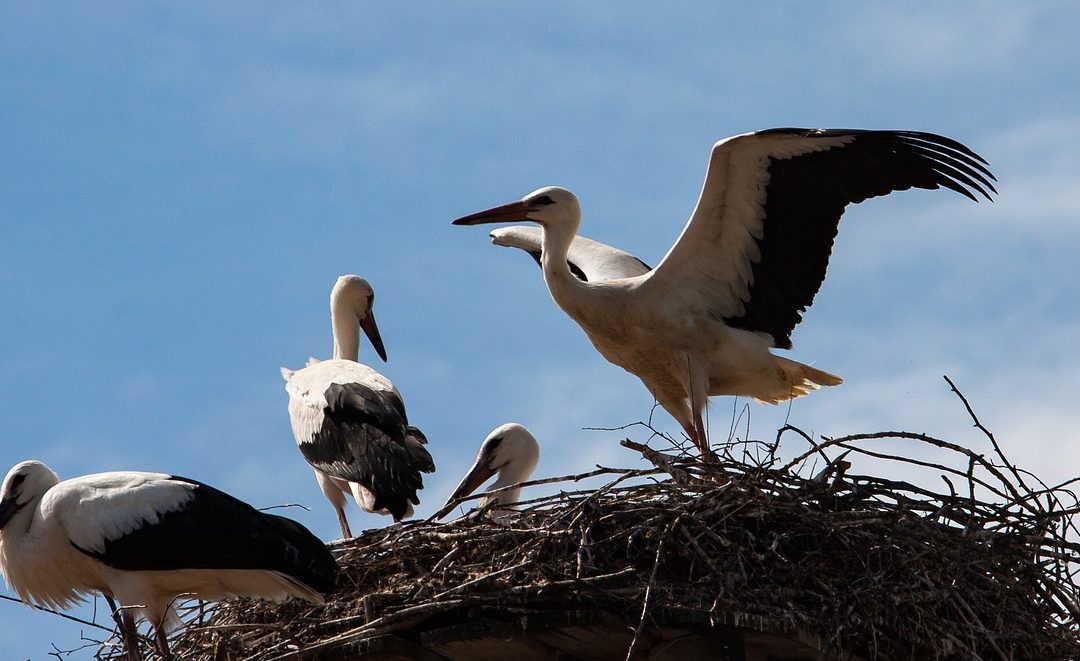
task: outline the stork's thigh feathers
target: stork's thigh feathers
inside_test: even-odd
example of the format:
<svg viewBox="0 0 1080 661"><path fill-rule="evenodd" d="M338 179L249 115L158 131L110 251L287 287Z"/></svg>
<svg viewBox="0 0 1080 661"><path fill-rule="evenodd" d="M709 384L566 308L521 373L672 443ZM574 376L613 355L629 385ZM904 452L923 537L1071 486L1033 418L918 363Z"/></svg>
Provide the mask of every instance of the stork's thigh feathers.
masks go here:
<svg viewBox="0 0 1080 661"><path fill-rule="evenodd" d="M722 395L745 395L761 402L774 404L801 396L822 386L834 386L843 382L840 377L784 357L774 355L769 349L770 339L763 334L728 328L707 358L709 365L709 396Z"/></svg>

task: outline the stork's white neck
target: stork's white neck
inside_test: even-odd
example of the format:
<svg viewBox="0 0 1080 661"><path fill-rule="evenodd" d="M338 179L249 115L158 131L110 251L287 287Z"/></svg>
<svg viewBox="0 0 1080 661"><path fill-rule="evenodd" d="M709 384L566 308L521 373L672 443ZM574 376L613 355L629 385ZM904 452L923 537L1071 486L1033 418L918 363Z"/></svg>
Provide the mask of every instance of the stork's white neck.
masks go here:
<svg viewBox="0 0 1080 661"><path fill-rule="evenodd" d="M576 233L578 222L552 223L543 227L541 264L545 281L552 297L560 307L569 312L568 306L575 297L585 290L584 283L572 274L567 262L567 255Z"/></svg>
<svg viewBox="0 0 1080 661"><path fill-rule="evenodd" d="M334 340L333 358L358 362L359 352L359 339L360 327L355 311L347 306L338 304L332 306L331 311L333 336Z"/></svg>
<svg viewBox="0 0 1080 661"><path fill-rule="evenodd" d="M487 490L495 490L522 482L530 476L534 466L511 462L500 469L497 480ZM520 488L516 488L490 496L482 498L478 504L481 508L491 502L512 504L518 502L521 490Z"/></svg>
<svg viewBox="0 0 1080 661"><path fill-rule="evenodd" d="M527 479L531 474L535 467L535 462L513 461L504 465L500 470L497 479L489 489L496 489L519 483ZM518 490L514 490L515 498Z"/></svg>

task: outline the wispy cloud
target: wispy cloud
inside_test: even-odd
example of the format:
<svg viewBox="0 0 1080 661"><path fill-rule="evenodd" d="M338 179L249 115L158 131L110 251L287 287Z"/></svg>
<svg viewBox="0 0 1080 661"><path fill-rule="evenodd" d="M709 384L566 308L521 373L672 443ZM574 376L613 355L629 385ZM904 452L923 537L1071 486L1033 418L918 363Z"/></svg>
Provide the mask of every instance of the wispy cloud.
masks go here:
<svg viewBox="0 0 1080 661"><path fill-rule="evenodd" d="M1042 10L1037 5L1017 4L997 6L1000 11L982 11L983 6L975 3L954 3L947 5L909 3L902 5L876 4L853 7L849 19L836 27L857 56L854 60L866 71L873 71L874 75L901 76L920 79L938 79L942 76L970 75L975 72L1009 67L1020 50L1031 45L1030 40L1037 37L1033 30L1037 20L1052 14L1053 10Z"/></svg>

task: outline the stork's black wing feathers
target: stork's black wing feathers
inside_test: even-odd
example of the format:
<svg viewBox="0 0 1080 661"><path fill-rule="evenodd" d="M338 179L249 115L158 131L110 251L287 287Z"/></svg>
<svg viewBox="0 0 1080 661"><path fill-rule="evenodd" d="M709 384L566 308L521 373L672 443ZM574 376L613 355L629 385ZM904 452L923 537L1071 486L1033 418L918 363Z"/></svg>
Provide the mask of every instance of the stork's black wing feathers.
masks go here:
<svg viewBox="0 0 1080 661"><path fill-rule="evenodd" d="M588 277L585 273L577 264L570 260L567 260L568 267L573 275L582 281L588 281ZM542 269L542 250L525 250L535 261Z"/></svg>
<svg viewBox="0 0 1080 661"><path fill-rule="evenodd" d="M326 405L322 426L310 441L298 444L305 458L315 469L329 476L360 484L375 495L375 509L386 509L398 520L405 515L409 502L419 504L417 491L423 488L422 473L434 472L433 459L425 447L426 439L416 428L408 425L403 401L392 392L371 388L361 383L330 384L325 393Z"/></svg>
<svg viewBox="0 0 1080 661"><path fill-rule="evenodd" d="M157 523L149 523L116 539L106 540L102 553L72 546L116 569L130 570L223 569L256 569L282 572L318 591L326 593L333 590L338 567L327 547L301 524L287 518L258 511L246 503L226 493L191 479L173 476L171 480L195 485L194 497L180 509L164 514Z"/></svg>
<svg viewBox="0 0 1080 661"><path fill-rule="evenodd" d="M989 200L994 178L979 155L955 140L929 133L902 131L820 130L786 128L765 130L759 134L783 133L809 137L854 136L852 141L842 146L769 161L763 237L757 240L761 258L753 265L749 296L742 314L724 319L731 326L771 334L777 347L791 348L790 334L810 306L824 279L839 220L847 204L909 188L937 189L944 186L976 201L975 192Z"/></svg>

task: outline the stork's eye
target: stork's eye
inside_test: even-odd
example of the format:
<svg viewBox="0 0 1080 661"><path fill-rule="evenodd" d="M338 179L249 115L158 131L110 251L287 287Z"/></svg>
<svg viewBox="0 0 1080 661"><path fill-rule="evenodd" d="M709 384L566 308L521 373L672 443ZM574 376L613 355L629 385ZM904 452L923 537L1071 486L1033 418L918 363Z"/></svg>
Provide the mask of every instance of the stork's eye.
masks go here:
<svg viewBox="0 0 1080 661"><path fill-rule="evenodd" d="M13 489L18 487L24 482L26 478L26 474L16 474L11 481L11 486Z"/></svg>
<svg viewBox="0 0 1080 661"><path fill-rule="evenodd" d="M550 205L555 203L551 197L547 195L543 195L533 200L533 204L538 205Z"/></svg>

